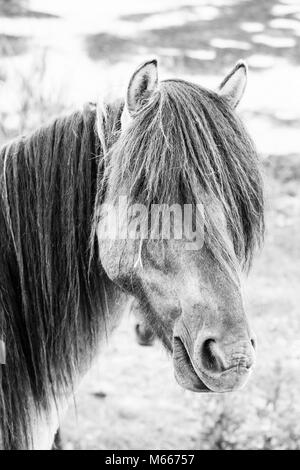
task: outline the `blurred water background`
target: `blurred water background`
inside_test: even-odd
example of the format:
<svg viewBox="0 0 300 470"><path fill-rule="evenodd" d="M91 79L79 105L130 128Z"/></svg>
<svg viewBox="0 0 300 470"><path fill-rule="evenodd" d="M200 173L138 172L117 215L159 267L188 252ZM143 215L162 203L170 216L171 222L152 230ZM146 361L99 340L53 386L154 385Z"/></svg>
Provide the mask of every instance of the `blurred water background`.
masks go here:
<svg viewBox="0 0 300 470"><path fill-rule="evenodd" d="M300 0L155 0L144 2L136 0L0 0L0 138L2 143L21 133L27 132L43 124L56 115L106 95L117 96L123 94L131 74L139 63L149 58L158 57L161 78L174 77L187 78L214 89L239 58L247 60L249 67L249 84L239 111L261 154L266 193L267 227L265 246L255 261L254 268L245 282L245 301L252 324L257 334L259 346L256 371L245 390L227 395L197 395L180 389L174 381L171 362L158 343L149 349L136 345L133 328L134 320L127 315L76 396L76 403L62 421L64 446L71 449L300 449L300 235Z"/></svg>

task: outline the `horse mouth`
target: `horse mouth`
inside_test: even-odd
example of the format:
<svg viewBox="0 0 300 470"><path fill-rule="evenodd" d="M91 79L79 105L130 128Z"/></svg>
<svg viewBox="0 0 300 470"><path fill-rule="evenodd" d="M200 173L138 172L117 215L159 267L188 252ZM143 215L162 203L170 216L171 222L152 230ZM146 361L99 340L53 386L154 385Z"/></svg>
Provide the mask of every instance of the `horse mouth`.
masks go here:
<svg viewBox="0 0 300 470"><path fill-rule="evenodd" d="M173 360L175 373L175 377L180 386L191 391L201 393L213 393L213 391L207 387L197 374L193 366L189 355L185 346L182 341L179 337L174 337L173 342Z"/></svg>

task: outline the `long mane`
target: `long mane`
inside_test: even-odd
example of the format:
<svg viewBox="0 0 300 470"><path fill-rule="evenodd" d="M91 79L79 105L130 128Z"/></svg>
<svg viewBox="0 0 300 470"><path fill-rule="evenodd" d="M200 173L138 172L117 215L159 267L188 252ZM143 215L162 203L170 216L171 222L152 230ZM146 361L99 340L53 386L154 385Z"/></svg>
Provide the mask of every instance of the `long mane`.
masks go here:
<svg viewBox="0 0 300 470"><path fill-rule="evenodd" d="M112 123L109 127L114 131L107 137L102 131L102 139L105 144L107 164L102 182L104 192L108 185L112 194L118 195L123 180L130 189L130 197L150 207L151 203L160 204L170 204L177 202L203 205L205 221L205 242L214 257L220 262L221 266L232 272L241 267L249 268L255 247L261 243L264 230L264 211L263 188L257 153L252 141L240 120L231 108L227 101L216 93L182 80L168 80L161 82L158 89L138 112L129 127L117 138L119 131ZM228 247L228 238L223 236L213 213L206 204L206 200L215 200L221 205L233 243L234 251ZM100 111L100 128L107 129L107 121Z"/></svg>
<svg viewBox="0 0 300 470"><path fill-rule="evenodd" d="M26 448L30 443L31 424L29 416L42 409L47 411L58 395L71 386L73 377L80 366L81 357L88 358L94 347L100 328L105 318L105 308L102 300L109 285L105 274L98 265L97 252L89 265L89 242L97 182L98 156L102 153L95 129L95 109L86 108L84 112L77 112L68 117L56 119L50 126L41 128L32 135L17 140L2 148L0 155L0 314L1 324L0 339L4 337L7 353L6 364L0 367L0 445L8 449Z"/></svg>

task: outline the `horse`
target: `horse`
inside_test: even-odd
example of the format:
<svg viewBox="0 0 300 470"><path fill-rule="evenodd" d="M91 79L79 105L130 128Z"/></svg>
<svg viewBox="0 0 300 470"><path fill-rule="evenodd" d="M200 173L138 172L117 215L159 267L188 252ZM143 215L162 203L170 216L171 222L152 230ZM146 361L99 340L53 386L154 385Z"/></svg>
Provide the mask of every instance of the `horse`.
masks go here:
<svg viewBox="0 0 300 470"><path fill-rule="evenodd" d="M135 297L146 323L172 357L175 378L183 388L196 392L227 392L243 388L254 367L256 341L246 316L241 291L241 273L249 270L255 249L262 243L264 228L264 197L257 150L235 110L244 92L247 79L247 65L240 60L216 90L210 90L188 81L179 79L159 80L157 60L151 60L141 65L131 76L125 97L95 105L91 103L76 111L7 144L0 150L0 338L5 346L5 364L1 364L0 399L0 444L2 449L50 449L63 414L78 385L106 340L119 323L129 298ZM153 222L145 217L153 207L162 209ZM169 234L164 228L169 209ZM191 217L179 218L186 208Z"/></svg>

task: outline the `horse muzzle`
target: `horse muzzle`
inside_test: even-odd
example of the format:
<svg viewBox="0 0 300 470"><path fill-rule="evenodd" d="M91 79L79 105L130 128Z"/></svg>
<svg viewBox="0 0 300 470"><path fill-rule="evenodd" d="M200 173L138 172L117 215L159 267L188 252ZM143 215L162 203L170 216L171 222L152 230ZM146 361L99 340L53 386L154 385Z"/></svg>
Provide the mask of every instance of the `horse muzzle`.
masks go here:
<svg viewBox="0 0 300 470"><path fill-rule="evenodd" d="M239 340L222 344L214 339L208 338L201 341L197 341L193 348L190 348L180 336L175 336L173 342L173 358L174 362L175 376L179 384L185 388L198 392L227 392L241 389L246 383L253 369L255 361L254 340Z"/></svg>

